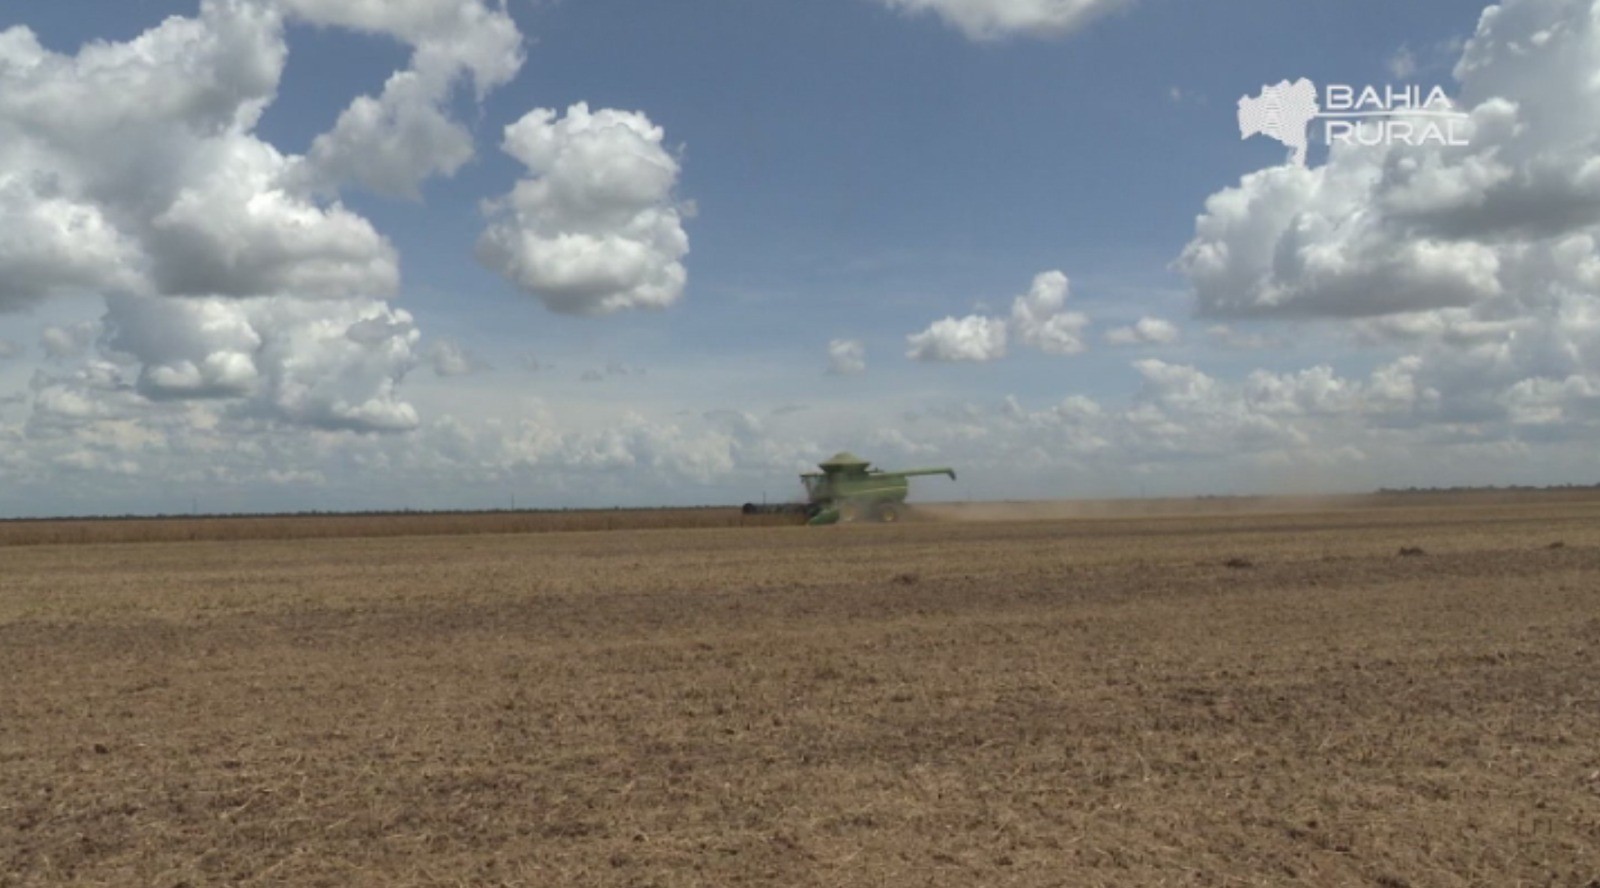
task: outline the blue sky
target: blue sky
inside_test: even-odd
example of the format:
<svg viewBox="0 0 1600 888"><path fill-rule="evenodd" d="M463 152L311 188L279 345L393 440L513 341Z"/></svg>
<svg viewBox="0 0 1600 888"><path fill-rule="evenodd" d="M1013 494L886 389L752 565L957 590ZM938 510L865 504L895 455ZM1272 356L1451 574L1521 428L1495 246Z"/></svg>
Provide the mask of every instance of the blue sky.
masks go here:
<svg viewBox="0 0 1600 888"><path fill-rule="evenodd" d="M18 234L0 247L0 430L1 515L163 511L199 498L219 509L476 506L518 490L521 504L578 505L725 502L792 485L792 473L842 447L891 463L935 460L969 468L958 495L978 498L1340 490L1415 484L1584 482L1600 382L1589 271L1596 220L1587 208L1533 234L1446 237L1432 220L1518 203L1539 210L1541 169L1586 195L1595 131L1544 125L1538 101L1593 78L1597 41L1588 3L1510 0L1486 18L1482 3L1252 2L1213 6L1144 0L829 0L812 3L426 0L342 7L331 0L99 3L64 0L0 17L0 187ZM1337 154L1313 139L1309 169L1296 169L1270 138L1240 139L1236 100L1301 76L1316 82L1440 84L1476 116L1473 146L1458 151L1403 145ZM207 290L184 289L191 265L219 257ZM108 260L72 224L97 218ZM161 109L158 97L193 88L198 98ZM250 47L215 51L211 34L230 34ZM516 144L539 168L501 149L518 120ZM597 254L572 253L574 238L611 245ZM229 222L268 209L254 228Z"/></svg>

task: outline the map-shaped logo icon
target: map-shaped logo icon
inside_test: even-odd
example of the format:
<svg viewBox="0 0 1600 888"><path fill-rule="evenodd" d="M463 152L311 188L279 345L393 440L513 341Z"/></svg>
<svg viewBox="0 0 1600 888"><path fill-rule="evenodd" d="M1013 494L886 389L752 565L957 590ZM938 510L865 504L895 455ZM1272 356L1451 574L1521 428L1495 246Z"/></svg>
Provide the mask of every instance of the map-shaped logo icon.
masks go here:
<svg viewBox="0 0 1600 888"><path fill-rule="evenodd" d="M1309 79L1301 78L1292 82L1285 80L1273 85L1264 85L1256 97L1243 96L1239 99L1237 117L1242 140L1258 134L1271 138L1285 145L1290 150L1290 160L1298 166L1305 167L1308 142L1307 133L1310 122L1318 116L1321 110L1317 98L1317 89Z"/></svg>

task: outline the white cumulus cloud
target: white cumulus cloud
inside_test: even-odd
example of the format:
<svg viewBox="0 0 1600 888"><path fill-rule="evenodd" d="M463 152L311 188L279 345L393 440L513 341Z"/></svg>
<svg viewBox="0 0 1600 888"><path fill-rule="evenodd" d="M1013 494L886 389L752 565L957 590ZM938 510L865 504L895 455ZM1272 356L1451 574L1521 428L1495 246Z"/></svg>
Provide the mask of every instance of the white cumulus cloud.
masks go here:
<svg viewBox="0 0 1600 888"><path fill-rule="evenodd" d="M379 194L420 199L420 184L433 175L452 175L474 156L473 138L463 125L451 119L441 106L448 93L423 81L414 71L393 74L379 97L359 96L340 116L332 130L317 137L298 176L315 188L336 188L341 182L354 181Z"/></svg>
<svg viewBox="0 0 1600 888"><path fill-rule="evenodd" d="M416 411L398 395L398 385L417 361L418 332L409 314L384 302L399 289L399 256L373 224L338 201L338 188L350 180L389 194L414 194L422 179L452 172L471 155L471 136L446 110L458 85L470 81L481 97L513 76L522 63L521 37L503 7L476 0L407 0L391 3L314 0L203 0L193 17L173 16L126 42L93 42L70 54L47 50L26 26L0 30L0 213L0 312L63 294L94 293L106 299L98 361L130 370L124 383L35 397L36 411L115 393L119 411L130 397L148 404L218 403L222 418L363 431L405 430L418 425ZM410 67L393 75L380 97L359 97L305 157L284 153L257 136L256 125L275 98L288 53L284 26L288 19L386 34L412 47ZM59 361L86 354L91 344L71 328L45 331L45 354Z"/></svg>
<svg viewBox="0 0 1600 888"><path fill-rule="evenodd" d="M278 0L281 6L309 22L389 35L413 46L412 68L426 78L455 77L461 72L470 72L480 96L512 79L523 63L522 38L503 4L476 0Z"/></svg>
<svg viewBox="0 0 1600 888"><path fill-rule="evenodd" d="M914 360L932 362L988 362L1003 358L1006 354L1008 333L1006 320L974 315L961 318L948 317L935 322L925 331L908 336L907 357Z"/></svg>
<svg viewBox="0 0 1600 888"><path fill-rule="evenodd" d="M274 99L286 54L281 16L270 5L236 0L205 0L197 18L173 17L126 43L91 43L72 56L47 51L26 26L0 31L0 199L10 222L0 236L0 308L24 305L57 293L82 291L185 295L253 295L287 293L335 298L390 293L399 281L395 252L367 221L335 203L318 202L285 179L293 161L253 135L262 110Z"/></svg>
<svg viewBox="0 0 1600 888"><path fill-rule="evenodd" d="M118 417L141 398L153 416L182 403L216 404L216 418L348 430L404 430L419 426L416 413L397 388L419 359L412 315L385 302L401 286L397 252L371 223L341 203L339 189L353 182L385 194L415 197L426 178L455 171L472 156L472 136L449 110L456 92L470 82L480 99L515 76L523 61L522 38L503 5L477 0L202 0L195 16L172 16L126 42L92 42L72 54L47 50L26 26L0 30L0 279L0 310L21 309L58 294L94 293L107 300L102 322L45 330L45 357L72 361L101 346L81 376L50 376L34 401L37 416L66 416L81 405L114 405ZM359 96L304 156L286 154L259 137L255 126L275 99L288 55L284 28L289 20L386 35L411 48L410 65L392 75L379 96ZM435 367L454 363L434 352Z"/></svg>
<svg viewBox="0 0 1600 888"><path fill-rule="evenodd" d="M1309 168L1283 166L1261 170L1211 197L1178 264L1194 285L1202 310L1219 315L1362 317L1413 311L1522 303L1548 299L1551 286L1593 286L1595 225L1600 224L1600 166L1593 151L1600 136L1600 94L1592 86L1600 66L1600 4L1510 0L1487 9L1455 68L1457 105L1471 116L1459 125L1468 145L1331 146L1326 164Z"/></svg>
<svg viewBox="0 0 1600 888"><path fill-rule="evenodd" d="M1110 13L1131 6L1133 0L879 0L890 8L914 14L933 13L974 41L988 41L1019 35L1038 37L1051 37L1069 34Z"/></svg>
<svg viewBox="0 0 1600 888"><path fill-rule="evenodd" d="M441 339L433 342L424 354L436 376L445 378L466 375L491 368L487 363L469 351L458 341L451 339Z"/></svg>
<svg viewBox="0 0 1600 888"><path fill-rule="evenodd" d="M1362 344L1401 353L1407 382L1389 387L1432 392L1430 404L1413 418L1493 441L1591 434L1597 417L1592 391L1600 391L1600 89L1600 1L1507 0L1485 10L1453 69L1455 106L1469 116L1458 125L1466 145L1331 145L1325 163L1307 168L1283 165L1258 171L1210 197L1176 266L1190 279L1202 314L1263 319L1331 318Z"/></svg>
<svg viewBox="0 0 1600 888"><path fill-rule="evenodd" d="M397 396L398 381L416 364L419 334L409 313L378 300L345 300L334 303L284 298L218 298L172 299L125 296L108 299L105 344L111 356L130 358L137 368L135 390L153 401L204 398L232 399L233 414L335 430L405 431L419 424L416 410Z"/></svg>
<svg viewBox="0 0 1600 888"><path fill-rule="evenodd" d="M1011 327L1020 342L1050 354L1069 355L1080 353L1085 347L1082 338L1083 329L1090 323L1084 314L1065 310L1065 303L1069 297L1070 285L1067 275L1057 270L1051 270L1036 275L1028 291L1014 299L1011 315Z"/></svg>
<svg viewBox="0 0 1600 888"><path fill-rule="evenodd" d="M688 276L681 261L690 248L682 223L683 213L673 194L679 175L678 161L661 145L665 133L642 113L605 109L591 112L586 103L578 103L561 116L551 109L536 109L506 128L503 149L526 165L533 176L520 182L509 195L488 204L489 224L478 243L479 260L557 312L581 315L602 315L630 309L660 309L680 299Z"/></svg>
<svg viewBox="0 0 1600 888"><path fill-rule="evenodd" d="M866 354L864 345L860 340L834 339L828 343L828 374L833 375L858 375L866 370Z"/></svg>
<svg viewBox="0 0 1600 888"><path fill-rule="evenodd" d="M1114 328L1106 332L1104 338L1108 344L1120 346L1159 345L1175 343L1180 337L1180 332L1176 325L1164 319L1145 315L1133 324Z"/></svg>
<svg viewBox="0 0 1600 888"><path fill-rule="evenodd" d="M1006 357L1009 339L1054 355L1073 355L1084 351L1083 332L1089 323L1087 315L1064 308L1070 293L1070 283L1066 275L1057 269L1035 275L1028 291L1014 298L1009 317L970 315L959 319L951 317L938 321L922 332L909 336L907 356L915 360L938 362L988 362Z"/></svg>
<svg viewBox="0 0 1600 888"><path fill-rule="evenodd" d="M313 22L389 35L414 47L410 68L391 75L379 96L358 96L341 115L332 130L317 137L296 178L323 190L354 181L380 194L418 199L422 182L435 175L452 175L474 155L472 135L463 124L451 117L448 105L458 84L470 77L480 98L512 79L523 63L522 37L505 9L474 0L404 0L397 2L330 0L280 0L294 16Z"/></svg>

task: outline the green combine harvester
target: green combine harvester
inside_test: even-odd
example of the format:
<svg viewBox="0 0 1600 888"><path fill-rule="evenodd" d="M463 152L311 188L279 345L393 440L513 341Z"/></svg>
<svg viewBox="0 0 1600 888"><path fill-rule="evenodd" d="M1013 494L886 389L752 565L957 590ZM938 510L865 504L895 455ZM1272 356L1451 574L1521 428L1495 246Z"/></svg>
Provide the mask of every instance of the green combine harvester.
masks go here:
<svg viewBox="0 0 1600 888"><path fill-rule="evenodd" d="M803 514L810 526L867 520L888 524L899 520L906 507L905 503L909 490L908 478L915 476L944 475L955 481L957 475L953 469L945 467L889 471L871 468L870 463L847 452L841 452L818 465L820 472L806 473L800 476L808 497L805 503L758 504L748 503L743 506L744 514Z"/></svg>

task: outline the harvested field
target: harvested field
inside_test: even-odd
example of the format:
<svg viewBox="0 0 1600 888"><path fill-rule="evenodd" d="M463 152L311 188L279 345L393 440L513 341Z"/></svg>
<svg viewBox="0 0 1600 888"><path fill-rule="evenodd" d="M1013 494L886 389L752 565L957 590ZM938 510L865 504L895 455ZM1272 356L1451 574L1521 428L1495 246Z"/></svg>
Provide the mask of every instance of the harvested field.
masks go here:
<svg viewBox="0 0 1600 888"><path fill-rule="evenodd" d="M1209 515L925 521L887 527L740 527L555 533L4 546L0 564L0 885L429 885L1600 886L1600 502L1593 494L1416 504L1351 502Z"/></svg>
<svg viewBox="0 0 1600 888"><path fill-rule="evenodd" d="M737 506L644 509L594 509L455 512L322 513L294 515L164 516L133 518L0 519L0 546L101 543L214 541L570 532L575 531L688 529L795 525L804 520L794 515L744 515ZM1205 517L1223 515L1292 513L1448 506L1547 505L1600 500L1600 492L1585 488L1541 491L1480 491L1362 494L1313 497L1219 497L1112 500L940 503L917 505L906 520L974 522L1101 518Z"/></svg>
<svg viewBox="0 0 1600 888"><path fill-rule="evenodd" d="M0 521L0 546L101 543L308 539L437 535L544 533L553 532L770 526L796 523L782 516L745 516L733 507L472 512L404 512L400 513L219 516L94 519L90 518Z"/></svg>

